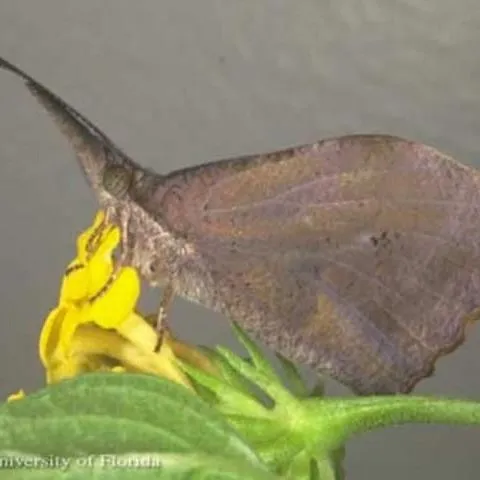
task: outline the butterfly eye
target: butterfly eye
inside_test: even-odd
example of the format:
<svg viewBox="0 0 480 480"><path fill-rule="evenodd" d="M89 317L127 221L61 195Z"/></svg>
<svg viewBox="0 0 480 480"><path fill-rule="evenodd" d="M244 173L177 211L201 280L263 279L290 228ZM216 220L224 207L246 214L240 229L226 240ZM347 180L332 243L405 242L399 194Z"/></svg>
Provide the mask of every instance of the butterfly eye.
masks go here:
<svg viewBox="0 0 480 480"><path fill-rule="evenodd" d="M129 189L132 182L132 174L129 170L122 166L114 165L116 166L107 166L104 172L102 184L104 189L110 194L116 198L120 199L125 197Z"/></svg>

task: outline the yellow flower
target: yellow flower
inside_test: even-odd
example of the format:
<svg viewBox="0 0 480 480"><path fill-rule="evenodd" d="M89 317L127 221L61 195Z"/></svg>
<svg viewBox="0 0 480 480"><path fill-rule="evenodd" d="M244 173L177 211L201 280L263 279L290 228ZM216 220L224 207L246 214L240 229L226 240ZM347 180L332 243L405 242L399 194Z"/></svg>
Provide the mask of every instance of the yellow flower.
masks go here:
<svg viewBox="0 0 480 480"><path fill-rule="evenodd" d="M46 372L46 383L52 383L90 371L108 370L114 372L132 371L154 374L168 378L189 388L193 388L187 377L176 364L177 357L210 372L215 372L215 368L205 355L193 347L174 339L166 331L160 351L155 353L157 334L151 323L136 312L135 307L140 294L140 280L137 271L130 267L122 267L116 270L114 264L113 253L120 241L120 232L117 227L106 224L104 215L101 211L96 217L93 224L79 236L77 243L77 256L68 266L63 278L58 304L47 316L39 339L39 355ZM21 397L15 393L8 400L13 400Z"/></svg>

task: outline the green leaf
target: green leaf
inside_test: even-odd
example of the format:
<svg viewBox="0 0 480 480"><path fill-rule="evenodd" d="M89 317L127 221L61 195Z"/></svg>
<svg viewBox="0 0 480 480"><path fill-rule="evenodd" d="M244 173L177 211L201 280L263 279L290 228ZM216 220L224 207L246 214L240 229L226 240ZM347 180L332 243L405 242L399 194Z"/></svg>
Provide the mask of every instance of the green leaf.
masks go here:
<svg viewBox="0 0 480 480"><path fill-rule="evenodd" d="M197 385L209 390L216 398L215 407L223 414L239 433L243 435L256 450L262 459L274 472L297 479L310 479L312 469L312 458L321 480L332 480L337 470L336 459L333 452L319 451L315 443L313 450L311 442L301 433L305 416L300 398L295 397L283 384L281 378L286 376L296 393L308 398L308 390L299 373L292 363L279 356L280 363L285 370L280 375L275 372L266 357L250 338L242 331L238 325L234 325L235 332L251 357L246 360L221 347L217 347L215 356L210 353L221 373L218 377L182 363L182 368L193 378ZM271 400L266 402L261 396L246 386L246 382L254 386Z"/></svg>
<svg viewBox="0 0 480 480"><path fill-rule="evenodd" d="M231 387L238 391L243 393L259 401L262 405L267 406L272 403L270 398L267 399L265 393L255 384L242 375L226 361L222 355L216 350L206 347L202 347L203 352L215 366L218 370L218 374L221 378L222 383L226 383ZM203 397L203 390L199 395ZM207 397L206 400L210 400Z"/></svg>
<svg viewBox="0 0 480 480"><path fill-rule="evenodd" d="M325 398L321 381L309 394L298 371L292 363L279 356L283 374L277 375L259 349L236 324L235 332L250 355L250 360L246 360L221 347L217 347L216 365L223 367L219 370L228 374L215 377L190 367L185 369L198 383L215 395L217 400L216 407L256 450L264 462L275 472L297 479L341 480L344 476L342 465L344 456L345 444L352 436L374 429L405 423L436 423L466 425L480 424L480 402L399 395L344 398ZM245 379L254 384L269 396L273 405L266 405L259 400L258 396L250 394L239 379ZM286 378L294 392L289 391L279 378Z"/></svg>
<svg viewBox="0 0 480 480"><path fill-rule="evenodd" d="M230 384L223 379L206 372L199 370L194 367L179 361L178 363L191 378L199 385L210 390L215 396L216 401L214 403L218 410L225 414L227 410L231 409L233 413L236 413L238 408L244 413L252 417L257 417L262 416L264 409L262 404L256 399L244 392L243 388L238 388Z"/></svg>
<svg viewBox="0 0 480 480"><path fill-rule="evenodd" d="M68 459L85 458L91 455L123 455L155 452L156 457L162 460L162 469L156 469L155 478L195 478L192 473L199 474L198 478L240 478L235 471L253 471L251 478L272 478L253 450L217 412L185 388L172 382L147 375L98 373L85 375L50 386L25 398L0 406L0 455L3 459L8 451L43 457L51 455ZM132 469L138 478L153 478L151 469L138 469ZM36 469L27 473L34 479L53 472ZM27 478L25 469L8 470L16 478ZM81 469L72 467L68 478L83 478ZM93 478L110 478L105 471L100 469ZM92 478L91 471L87 478Z"/></svg>
<svg viewBox="0 0 480 480"><path fill-rule="evenodd" d="M279 378L277 373L255 342L243 331L237 323L232 322L232 327L238 339L243 345L249 353L250 359L255 369L274 382L278 382Z"/></svg>
<svg viewBox="0 0 480 480"><path fill-rule="evenodd" d="M297 397L305 397L309 396L309 392L304 380L296 365L288 359L282 355L277 352L276 356L280 362L283 375L285 382L289 387L293 394ZM323 388L322 393L323 395Z"/></svg>
<svg viewBox="0 0 480 480"><path fill-rule="evenodd" d="M23 452L2 452L2 461L0 465L0 477L4 480L113 480L182 480L186 479L197 480L279 480L279 478L251 465L231 459L227 459L216 456L188 454L159 453L91 455L82 457L67 457L53 456L45 457L37 456ZM9 460L15 464L15 468L6 468Z"/></svg>

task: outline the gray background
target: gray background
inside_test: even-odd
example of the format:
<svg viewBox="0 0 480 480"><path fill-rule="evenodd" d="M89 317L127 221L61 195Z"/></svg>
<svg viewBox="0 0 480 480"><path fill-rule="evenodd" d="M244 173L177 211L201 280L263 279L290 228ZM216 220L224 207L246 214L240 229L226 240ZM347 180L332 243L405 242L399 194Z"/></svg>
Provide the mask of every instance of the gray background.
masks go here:
<svg viewBox="0 0 480 480"><path fill-rule="evenodd" d="M468 163L478 162L478 134L480 130L479 0L330 0L249 0L77 1L55 0L0 0L0 54L31 73L87 115L139 161L161 172L228 156L266 151L330 136L354 132L383 132L413 138L439 147ZM0 241L1 369L0 397L22 387L30 391L42 385L43 374L36 356L37 337L45 314L55 303L62 270L74 253L75 236L90 222L97 207L76 165L72 153L47 116L13 76L0 72ZM347 467L352 479L397 478L473 479L479 477L479 429L411 426L367 435L349 443ZM473 329L465 346L438 364L437 376L420 384L417 392L478 398L480 393L479 329ZM201 343L235 345L225 318L178 299L172 312L175 331L184 338ZM150 294L145 302L153 309L158 295ZM345 390L333 384L330 392L345 394Z"/></svg>

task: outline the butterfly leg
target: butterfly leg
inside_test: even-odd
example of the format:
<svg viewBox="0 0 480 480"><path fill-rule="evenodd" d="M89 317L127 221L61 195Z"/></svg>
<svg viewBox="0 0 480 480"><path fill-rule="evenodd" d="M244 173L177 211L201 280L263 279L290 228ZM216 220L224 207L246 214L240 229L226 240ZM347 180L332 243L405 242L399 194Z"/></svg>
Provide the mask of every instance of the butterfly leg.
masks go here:
<svg viewBox="0 0 480 480"><path fill-rule="evenodd" d="M97 248L99 243L101 240L101 236L107 224L105 216L102 220L95 228L88 239L85 246L86 260L88 261L93 254ZM85 268L85 262L80 259L78 261L72 264L65 270L64 275L66 277L72 273L78 270Z"/></svg>
<svg viewBox="0 0 480 480"><path fill-rule="evenodd" d="M129 216L128 212L122 212L120 219L121 232L120 249L120 255L114 266L113 271L108 279L101 289L88 300L92 303L106 293L116 279L122 267L127 263L130 252L128 246L128 238ZM89 240L89 244L93 244L93 242L98 242L102 233L104 228L110 223L109 220L111 216L109 211L107 211L104 219L97 229L93 232L92 236Z"/></svg>
<svg viewBox="0 0 480 480"><path fill-rule="evenodd" d="M154 352L158 353L162 346L164 338L165 333L168 329L168 316L175 296L175 292L172 284L168 283L165 287L163 293L157 315L156 324L156 329L158 337Z"/></svg>
<svg viewBox="0 0 480 480"><path fill-rule="evenodd" d="M88 240L86 245L86 249L88 256L91 256L96 250L101 239L101 237L108 224L107 220L108 212L107 212L102 220L95 228Z"/></svg>

